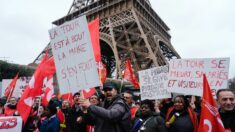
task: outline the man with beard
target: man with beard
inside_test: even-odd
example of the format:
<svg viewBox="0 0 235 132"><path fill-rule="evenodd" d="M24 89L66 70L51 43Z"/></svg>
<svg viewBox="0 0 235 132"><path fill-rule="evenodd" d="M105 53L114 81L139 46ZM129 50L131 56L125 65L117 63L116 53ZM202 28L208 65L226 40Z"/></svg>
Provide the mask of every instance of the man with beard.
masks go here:
<svg viewBox="0 0 235 132"><path fill-rule="evenodd" d="M164 120L159 114L160 113L155 113L154 107L154 103L150 100L145 100L141 102L140 111L140 118L135 119L135 123L133 127L133 131L136 132L167 132L167 129L165 125Z"/></svg>
<svg viewBox="0 0 235 132"><path fill-rule="evenodd" d="M131 114L131 120L134 121L135 115L137 112L139 108L137 105L134 105L134 101L135 102L133 98L134 95L133 94L131 91L126 91L123 93L123 97L127 104L129 105Z"/></svg>
<svg viewBox="0 0 235 132"><path fill-rule="evenodd" d="M16 107L17 105L17 101L15 97L11 97L9 103L5 108L4 114L6 115L4 116L18 116L19 115Z"/></svg>
<svg viewBox="0 0 235 132"><path fill-rule="evenodd" d="M94 105L93 105L86 99L81 99L80 101L80 105L87 109L87 113L84 118L87 123L91 125L94 125L95 132L130 132L131 130L131 116L130 111L128 106L118 93L117 87L112 83L111 82L109 83L105 83L103 87L103 89L105 97L104 103L101 105L102 107Z"/></svg>
<svg viewBox="0 0 235 132"><path fill-rule="evenodd" d="M30 114L30 115L35 116L37 114L39 105L40 103L41 98L39 97L35 97L32 107Z"/></svg>
<svg viewBox="0 0 235 132"><path fill-rule="evenodd" d="M217 96L217 101L220 106L219 111L220 115L222 119L222 121L224 125L225 129L229 130L233 132L235 131L235 95L233 91L229 89L220 89L219 91L218 89Z"/></svg>

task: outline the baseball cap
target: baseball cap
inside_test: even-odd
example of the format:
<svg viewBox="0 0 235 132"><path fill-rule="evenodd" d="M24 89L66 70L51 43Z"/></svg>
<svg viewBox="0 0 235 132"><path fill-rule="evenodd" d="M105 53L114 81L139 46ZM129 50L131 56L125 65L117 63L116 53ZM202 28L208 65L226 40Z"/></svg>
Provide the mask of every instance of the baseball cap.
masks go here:
<svg viewBox="0 0 235 132"><path fill-rule="evenodd" d="M115 88L113 89L117 89L113 83L109 82L107 84L106 82L103 86L103 90L111 89Z"/></svg>

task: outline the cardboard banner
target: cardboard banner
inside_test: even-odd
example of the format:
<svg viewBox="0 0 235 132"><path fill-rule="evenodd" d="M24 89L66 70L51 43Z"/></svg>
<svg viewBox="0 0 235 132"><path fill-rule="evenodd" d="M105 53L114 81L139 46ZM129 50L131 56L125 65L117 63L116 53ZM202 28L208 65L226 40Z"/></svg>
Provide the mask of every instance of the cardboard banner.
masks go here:
<svg viewBox="0 0 235 132"><path fill-rule="evenodd" d="M171 94L169 93L164 85L164 83L168 80L167 77L168 70L168 66L164 66L160 67L157 67L145 70L139 71L139 78L140 84L141 100L150 99L150 100L166 98L170 98L171 96Z"/></svg>
<svg viewBox="0 0 235 132"><path fill-rule="evenodd" d="M20 116L3 116L5 117L0 117L0 131L5 132L21 132L22 130L22 120Z"/></svg>
<svg viewBox="0 0 235 132"><path fill-rule="evenodd" d="M74 93L80 90L98 86L100 85L97 68L96 66L95 59L93 52L92 45L89 32L87 23L86 16L81 16L81 17L65 23L61 25L50 30L49 31L50 36L51 40L51 46L53 54L55 60L57 77L60 89L60 93L63 94L70 92Z"/></svg>
<svg viewBox="0 0 235 132"><path fill-rule="evenodd" d="M225 88L227 88L229 73L229 65L230 59L228 58L212 58L210 59L174 59L170 60L169 64L169 68L168 81L166 84L170 92L179 93L187 95L191 95L202 96L202 81L203 73L205 73L208 79L210 87L211 87L212 93L214 95L218 89Z"/></svg>
<svg viewBox="0 0 235 132"><path fill-rule="evenodd" d="M17 98L21 97L22 93L24 92L25 88L28 84L31 78L32 77L21 77L17 80L14 91L13 92L12 96ZM2 93L1 97L4 96L4 92L5 90L12 80L13 79L3 79L2 82Z"/></svg>

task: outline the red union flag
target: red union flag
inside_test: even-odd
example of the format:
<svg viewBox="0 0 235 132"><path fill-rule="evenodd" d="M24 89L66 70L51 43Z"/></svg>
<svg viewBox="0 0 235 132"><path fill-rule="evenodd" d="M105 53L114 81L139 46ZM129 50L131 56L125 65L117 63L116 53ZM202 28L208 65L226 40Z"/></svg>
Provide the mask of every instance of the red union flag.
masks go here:
<svg viewBox="0 0 235 132"><path fill-rule="evenodd" d="M17 74L14 78L10 83L8 87L5 89L4 96L8 97L7 99L8 101L10 97L11 99L12 94L14 91L15 86L18 78L18 74L20 73L17 73Z"/></svg>
<svg viewBox="0 0 235 132"><path fill-rule="evenodd" d="M96 62L102 61L101 60L101 54L100 49L99 34L99 18L94 19L96 20L91 21L88 25L89 30L92 44L94 54Z"/></svg>
<svg viewBox="0 0 235 132"><path fill-rule="evenodd" d="M89 88L91 89L87 89L83 90L84 99L85 98L89 98L96 93L96 89L94 88Z"/></svg>
<svg viewBox="0 0 235 132"><path fill-rule="evenodd" d="M54 95L54 91L53 80L53 76L46 78L45 86L44 93L42 95L42 104L45 106L47 106L49 102Z"/></svg>
<svg viewBox="0 0 235 132"><path fill-rule="evenodd" d="M25 90L19 101L17 105L17 109L25 124L26 122L28 117L33 103L33 101L36 96L40 96L42 92L43 82L44 78L52 76L55 72L55 66L53 57L48 59L47 52L46 54L39 65L38 66L34 74L29 83L29 84Z"/></svg>
<svg viewBox="0 0 235 132"><path fill-rule="evenodd" d="M132 83L135 88L139 88L139 83L136 77L135 78L135 74L134 74L132 69L130 60L128 58L126 61L126 67L124 71L124 75L123 79L127 80L128 81L132 82Z"/></svg>
<svg viewBox="0 0 235 132"><path fill-rule="evenodd" d="M203 95L201 107L202 107L201 110L200 124L199 125L198 132L225 132L221 118L219 114L218 109L217 109L215 100L214 100L211 92L210 87L207 80L205 73L203 76Z"/></svg>
<svg viewBox="0 0 235 132"><path fill-rule="evenodd" d="M98 72L102 85L103 85L107 77L107 72L105 64L101 63L103 62L98 62Z"/></svg>
<svg viewBox="0 0 235 132"><path fill-rule="evenodd" d="M73 96L71 92L69 93L68 93L61 95L60 99L61 98L63 100L68 100L70 102L71 106L74 104Z"/></svg>

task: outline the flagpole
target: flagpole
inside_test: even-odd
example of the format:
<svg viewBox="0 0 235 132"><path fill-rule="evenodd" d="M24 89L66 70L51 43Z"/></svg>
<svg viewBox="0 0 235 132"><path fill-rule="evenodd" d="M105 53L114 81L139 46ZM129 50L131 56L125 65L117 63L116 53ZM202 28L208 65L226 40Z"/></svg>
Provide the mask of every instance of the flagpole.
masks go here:
<svg viewBox="0 0 235 132"><path fill-rule="evenodd" d="M10 97L12 96L13 88L10 90L9 96L8 94L7 101L5 102L9 102Z"/></svg>
<svg viewBox="0 0 235 132"><path fill-rule="evenodd" d="M70 97L70 93L73 94L71 91L70 84L71 83L69 83L69 87L68 88L69 92L68 99L68 101ZM69 82L69 80L67 81Z"/></svg>
<svg viewBox="0 0 235 132"><path fill-rule="evenodd" d="M99 76L100 84L100 89L102 90L103 89L102 78L102 74L100 66L101 64L103 68L103 66L99 60L98 65L98 70L100 74Z"/></svg>
<svg viewBox="0 0 235 132"><path fill-rule="evenodd" d="M40 94L39 99L40 97L39 101L37 113L37 116L40 116L42 115L39 115L39 111L41 103L41 99L42 99ZM34 100L35 102L35 97Z"/></svg>
<svg viewBox="0 0 235 132"><path fill-rule="evenodd" d="M122 92L123 81L124 82L122 78L121 80L120 93Z"/></svg>
<svg viewBox="0 0 235 132"><path fill-rule="evenodd" d="M13 87L14 88L11 88L10 92L7 98L7 102L8 102L12 95L16 85L16 81L15 84ZM18 79L18 77L19 71L16 76L15 75L14 80L17 79Z"/></svg>
<svg viewBox="0 0 235 132"><path fill-rule="evenodd" d="M70 103L70 99L69 101L70 98L71 93L70 95L70 93L72 92L69 92L68 99L67 99Z"/></svg>

